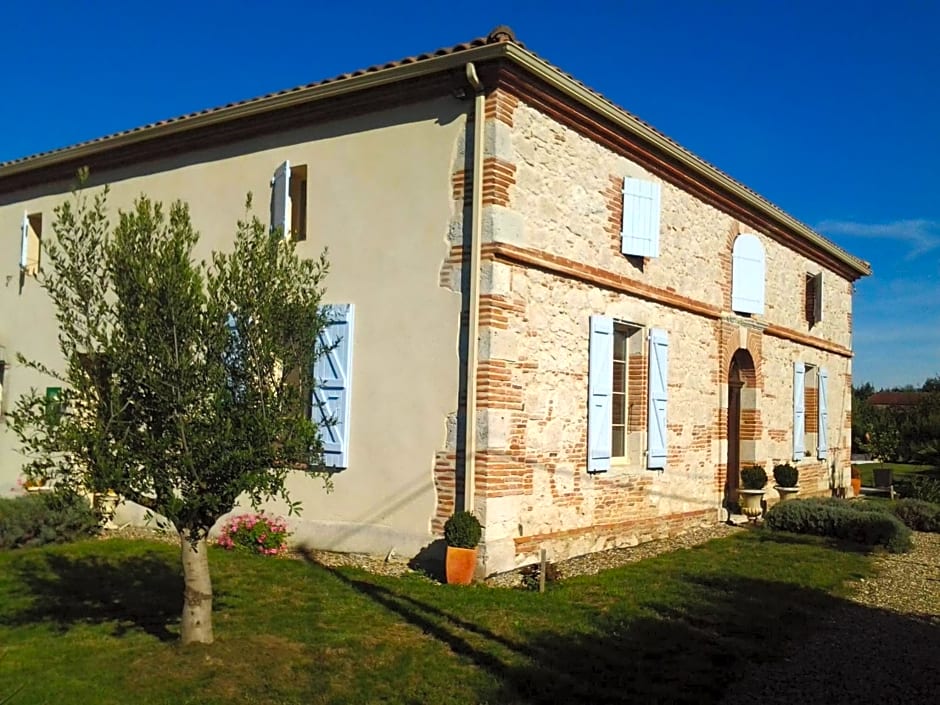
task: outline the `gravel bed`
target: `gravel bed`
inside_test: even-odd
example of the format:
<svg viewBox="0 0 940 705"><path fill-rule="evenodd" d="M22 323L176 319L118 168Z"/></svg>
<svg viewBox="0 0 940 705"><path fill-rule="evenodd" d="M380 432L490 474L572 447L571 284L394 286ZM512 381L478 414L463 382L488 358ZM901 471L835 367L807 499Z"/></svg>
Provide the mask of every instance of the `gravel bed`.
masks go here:
<svg viewBox="0 0 940 705"><path fill-rule="evenodd" d="M848 600L841 601L820 622L812 634L777 656L771 664L751 668L729 688L723 703L733 705L745 699L768 705L854 703L904 704L938 702L940 691L940 662L937 658L937 646L940 642L940 535L914 532L914 551L907 554L885 554L874 557L877 574L856 584Z"/></svg>
<svg viewBox="0 0 940 705"><path fill-rule="evenodd" d="M721 538L743 529L719 523L704 527L696 528L675 537L645 542L635 546L608 550L576 557L555 563L562 579L582 575L592 575L604 570L614 568L682 548L688 548L716 538ZM485 584L495 587L521 587L521 574L519 569L486 578Z"/></svg>

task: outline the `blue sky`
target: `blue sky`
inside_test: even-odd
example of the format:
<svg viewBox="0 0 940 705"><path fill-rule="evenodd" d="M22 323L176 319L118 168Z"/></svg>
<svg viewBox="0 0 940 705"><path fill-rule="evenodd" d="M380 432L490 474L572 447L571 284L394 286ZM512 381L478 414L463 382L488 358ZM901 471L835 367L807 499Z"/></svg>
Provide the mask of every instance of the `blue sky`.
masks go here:
<svg viewBox="0 0 940 705"><path fill-rule="evenodd" d="M0 111L0 162L187 112L215 106L481 36L498 24L509 24L526 45L872 264L876 275L858 283L855 305L855 380L882 386L915 384L940 373L940 107L940 53L937 48L940 2L880 2L626 1L461 3L447 2L180 2L116 3L37 1L5 4L1 16L7 48L0 77L4 109Z"/></svg>

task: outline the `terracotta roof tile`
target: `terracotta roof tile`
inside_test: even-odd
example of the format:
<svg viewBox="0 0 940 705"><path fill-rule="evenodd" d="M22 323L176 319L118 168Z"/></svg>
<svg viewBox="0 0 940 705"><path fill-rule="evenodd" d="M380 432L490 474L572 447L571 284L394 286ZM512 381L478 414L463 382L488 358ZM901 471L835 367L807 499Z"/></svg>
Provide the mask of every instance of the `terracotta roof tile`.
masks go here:
<svg viewBox="0 0 940 705"><path fill-rule="evenodd" d="M367 74L420 62L443 56L451 55L496 43L511 43L525 50L558 73L617 110L639 123L665 141L691 156L709 169L731 180L774 211L786 215L785 211L760 194L734 179L711 163L692 153L648 123L613 102L557 66L528 50L523 43L519 42L510 28L499 25L486 36L461 43L382 64L378 64L318 81L213 108L206 109L163 120L71 145L15 159L0 163L0 169L35 159L102 142L123 136L223 111L237 107L262 102L280 96L345 80ZM847 258L851 260L857 260L843 249L830 243Z"/></svg>
<svg viewBox="0 0 940 705"><path fill-rule="evenodd" d="M868 401L871 405L880 406L889 406L896 407L915 406L923 397L923 392L900 392L882 391L869 396Z"/></svg>
<svg viewBox="0 0 940 705"><path fill-rule="evenodd" d="M340 81L366 74L427 60L433 58L457 53L493 43L505 41L513 41L520 46L524 46L515 40L512 34L499 33L499 27L485 37L481 37L465 42L382 64L378 64L318 81L215 107L192 112L73 144L25 156L0 163L0 169L37 158L51 155L71 149L98 143L118 137L139 132L157 127L187 120L195 117L219 112L236 107L265 101L275 97Z"/></svg>

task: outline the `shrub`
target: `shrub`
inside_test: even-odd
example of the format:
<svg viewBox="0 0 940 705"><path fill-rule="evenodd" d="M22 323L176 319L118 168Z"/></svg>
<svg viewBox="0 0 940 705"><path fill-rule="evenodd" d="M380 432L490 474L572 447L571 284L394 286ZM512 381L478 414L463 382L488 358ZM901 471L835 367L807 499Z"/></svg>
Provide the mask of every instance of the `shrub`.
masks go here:
<svg viewBox="0 0 940 705"><path fill-rule="evenodd" d="M235 516L226 521L221 530L217 545L228 550L243 549L262 555L277 555L283 553L286 549L286 541L289 535L285 520L279 517L269 517L262 512Z"/></svg>
<svg viewBox="0 0 940 705"><path fill-rule="evenodd" d="M541 566L538 562L523 567L520 572L522 587L527 590L535 591L539 591L540 581ZM545 581L547 585L560 579L562 574L555 564L548 562L545 568Z"/></svg>
<svg viewBox="0 0 940 705"><path fill-rule="evenodd" d="M482 533L482 528L479 521L472 513L465 511L458 511L453 514L444 525L445 540L448 546L459 548L475 548L479 543Z"/></svg>
<svg viewBox="0 0 940 705"><path fill-rule="evenodd" d="M63 491L28 495L11 498L0 499L0 549L40 546L45 544L70 542L82 537L94 535L99 529L99 522L86 499L76 493Z"/></svg>
<svg viewBox="0 0 940 705"><path fill-rule="evenodd" d="M872 546L883 546L892 553L906 552L912 547L911 532L899 519L886 511L872 507L856 508L852 503L842 500L830 500L822 501L809 499L777 503L765 516L766 527L774 530L831 537Z"/></svg>
<svg viewBox="0 0 940 705"><path fill-rule="evenodd" d="M940 480L932 477L920 475L911 475L894 479L894 487L899 496L910 499L915 499L933 503L940 503Z"/></svg>
<svg viewBox="0 0 940 705"><path fill-rule="evenodd" d="M767 475L763 467L755 465L743 467L740 472L743 489L754 490L759 490L764 488L767 482Z"/></svg>
<svg viewBox="0 0 940 705"><path fill-rule="evenodd" d="M894 514L908 527L917 531L940 533L940 504L937 504L915 499L900 499L893 507Z"/></svg>
<svg viewBox="0 0 940 705"><path fill-rule="evenodd" d="M774 465L773 474L775 481L778 486L788 488L797 486L799 479L799 470L794 466L788 463Z"/></svg>

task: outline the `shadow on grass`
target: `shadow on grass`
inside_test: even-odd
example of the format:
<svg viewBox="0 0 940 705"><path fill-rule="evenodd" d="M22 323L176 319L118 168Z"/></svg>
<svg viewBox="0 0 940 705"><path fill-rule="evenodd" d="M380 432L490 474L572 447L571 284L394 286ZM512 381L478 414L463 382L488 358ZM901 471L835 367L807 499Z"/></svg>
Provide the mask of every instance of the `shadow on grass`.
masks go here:
<svg viewBox="0 0 940 705"><path fill-rule="evenodd" d="M50 623L63 633L78 624L114 624L114 636L121 636L132 630L140 630L162 641L176 641L179 635L169 631L169 627L179 622L182 606L183 581L179 569L167 563L166 559L155 553L119 558L106 558L99 556L72 557L54 553L33 553L8 564L32 601L21 610L0 618L0 622L13 626L40 623Z"/></svg>
<svg viewBox="0 0 940 705"><path fill-rule="evenodd" d="M616 605L574 625L508 638L498 628L472 623L448 610L405 594L406 586L392 588L330 570L343 583L443 643L450 650L490 673L498 684L494 692L478 693L481 699L493 702L527 704L569 702L616 703L719 703L755 699L764 703L901 701L920 702L933 698L940 687L940 671L935 664L935 645L940 637L939 622L869 608L793 583L719 575L679 575L674 579L682 585L682 599L649 596L639 614ZM544 598L532 593L533 602Z"/></svg>

